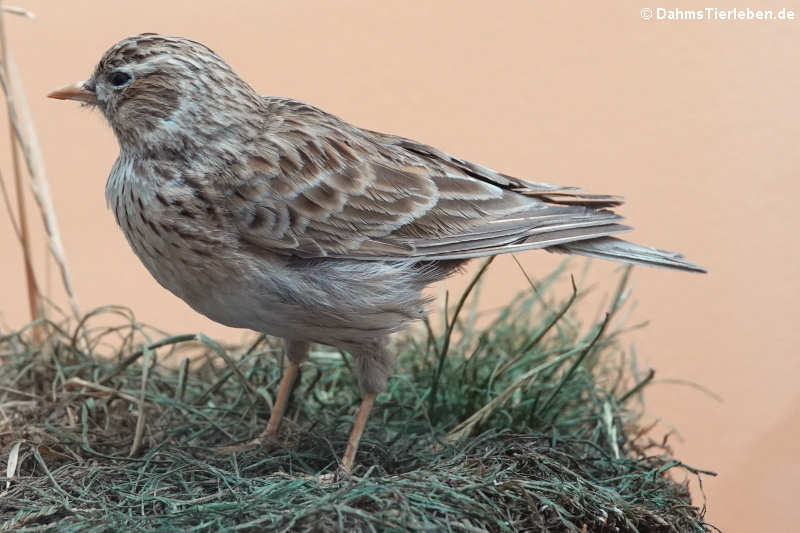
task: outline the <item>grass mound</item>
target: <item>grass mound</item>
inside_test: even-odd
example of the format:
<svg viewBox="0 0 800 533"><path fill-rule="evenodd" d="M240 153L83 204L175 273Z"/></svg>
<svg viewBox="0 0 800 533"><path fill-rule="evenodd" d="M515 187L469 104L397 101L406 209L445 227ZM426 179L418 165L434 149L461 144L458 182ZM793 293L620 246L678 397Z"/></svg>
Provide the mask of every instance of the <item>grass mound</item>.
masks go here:
<svg viewBox="0 0 800 533"><path fill-rule="evenodd" d="M712 527L703 521L704 510L692 506L686 484L674 482L669 474L682 469L681 477L708 474L682 464L638 427L640 393L653 374L636 379L619 345L619 312L627 298L625 271L605 318L582 333L569 308L582 298L577 292L561 303L546 297L561 268L479 328L463 294L439 330L400 339L397 371L388 391L379 397L361 444L353 477L322 484L315 475L336 469L360 397L345 354L321 350L313 352L294 394L283 427L285 446L276 450L226 451L222 448L254 437L264 428L283 367L280 346L263 336L248 346L224 348L202 335L167 336L141 325L123 308L106 308L87 316L79 325L47 324L52 334L45 346L31 346L26 330L0 336L0 452L7 475L0 483L0 529L20 531L458 531L703 532ZM118 326L91 324L117 316Z"/></svg>

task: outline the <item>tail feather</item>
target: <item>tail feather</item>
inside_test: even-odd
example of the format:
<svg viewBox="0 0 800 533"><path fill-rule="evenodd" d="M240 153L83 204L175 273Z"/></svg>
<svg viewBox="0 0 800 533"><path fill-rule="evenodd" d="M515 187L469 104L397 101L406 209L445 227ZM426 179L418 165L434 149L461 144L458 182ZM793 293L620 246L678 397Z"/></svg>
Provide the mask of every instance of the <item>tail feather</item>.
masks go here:
<svg viewBox="0 0 800 533"><path fill-rule="evenodd" d="M571 242L545 248L549 251L562 253L575 254L627 263L676 269L685 271L705 273L706 269L686 260L681 254L636 244L616 238L608 236Z"/></svg>

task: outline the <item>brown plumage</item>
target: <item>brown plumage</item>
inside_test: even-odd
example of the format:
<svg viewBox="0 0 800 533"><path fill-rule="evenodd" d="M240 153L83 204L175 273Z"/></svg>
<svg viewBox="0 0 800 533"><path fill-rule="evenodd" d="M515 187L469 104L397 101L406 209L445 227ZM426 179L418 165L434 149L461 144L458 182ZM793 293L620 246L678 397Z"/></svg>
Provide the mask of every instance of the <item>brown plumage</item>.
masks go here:
<svg viewBox="0 0 800 533"><path fill-rule="evenodd" d="M119 139L120 153L107 183L107 200L135 253L159 282L198 311L219 322L284 337L290 364L263 438L274 437L300 363L307 358L310 342L324 343L351 351L356 358L364 400L341 466L351 469L360 435L376 394L384 389L395 358L387 349L387 335L425 314L424 286L447 276L471 258L538 248L701 272L678 254L632 244L612 236L630 229L609 209L622 203L619 197L588 194L580 189L526 181L459 159L416 141L361 129L321 110L291 99L260 96L206 46L183 38L144 34L124 39L107 51L88 80L55 92L49 96L80 101L101 109Z"/></svg>

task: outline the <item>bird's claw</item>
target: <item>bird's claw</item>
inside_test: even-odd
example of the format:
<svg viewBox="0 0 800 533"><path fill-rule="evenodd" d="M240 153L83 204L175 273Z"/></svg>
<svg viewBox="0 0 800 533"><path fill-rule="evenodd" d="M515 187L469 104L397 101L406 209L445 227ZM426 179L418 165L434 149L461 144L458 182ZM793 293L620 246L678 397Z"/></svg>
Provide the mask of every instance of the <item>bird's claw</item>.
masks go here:
<svg viewBox="0 0 800 533"><path fill-rule="evenodd" d="M213 449L220 453L234 453L259 449L263 449L269 452L274 451L283 447L283 446L276 434L264 434L246 443L217 447Z"/></svg>

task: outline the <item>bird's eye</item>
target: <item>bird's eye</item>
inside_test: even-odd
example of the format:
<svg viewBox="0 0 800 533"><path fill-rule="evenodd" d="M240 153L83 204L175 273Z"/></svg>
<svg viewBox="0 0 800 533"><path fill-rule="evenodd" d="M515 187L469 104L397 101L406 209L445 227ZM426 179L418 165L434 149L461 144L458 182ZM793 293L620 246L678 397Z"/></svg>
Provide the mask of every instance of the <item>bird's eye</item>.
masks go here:
<svg viewBox="0 0 800 533"><path fill-rule="evenodd" d="M126 84L130 81L131 77L128 73L119 71L110 73L109 80L112 85L116 87L120 87Z"/></svg>

